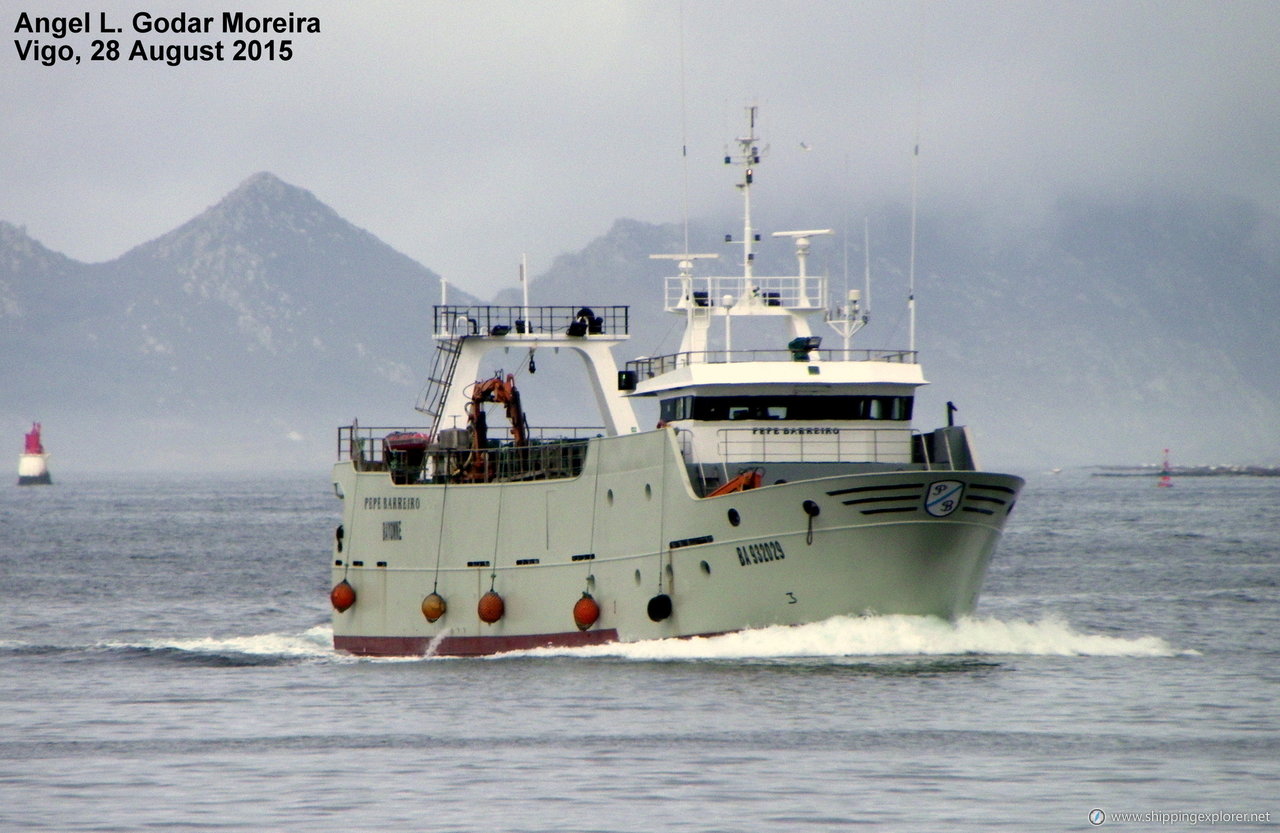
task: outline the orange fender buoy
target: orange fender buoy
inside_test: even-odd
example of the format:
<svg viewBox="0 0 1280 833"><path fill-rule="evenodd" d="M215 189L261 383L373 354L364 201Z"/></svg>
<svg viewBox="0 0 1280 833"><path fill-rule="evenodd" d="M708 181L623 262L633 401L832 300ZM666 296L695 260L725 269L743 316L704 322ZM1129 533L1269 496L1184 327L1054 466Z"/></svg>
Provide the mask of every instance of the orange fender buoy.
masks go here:
<svg viewBox="0 0 1280 833"><path fill-rule="evenodd" d="M491 624L503 618L505 606L502 597L491 589L481 597L477 606L478 617L484 622Z"/></svg>
<svg viewBox="0 0 1280 833"><path fill-rule="evenodd" d="M357 595L355 590L346 579L344 579L332 588L330 596L331 603L336 610L340 613L344 612L350 608L355 604Z"/></svg>
<svg viewBox="0 0 1280 833"><path fill-rule="evenodd" d="M445 614L447 607L445 600L437 592L433 592L424 598L421 604L421 609L422 613L428 622L434 623L438 620Z"/></svg>
<svg viewBox="0 0 1280 833"><path fill-rule="evenodd" d="M573 616L575 623L579 630L585 630L591 627L598 620L600 613L600 606L589 593L584 592L573 608Z"/></svg>

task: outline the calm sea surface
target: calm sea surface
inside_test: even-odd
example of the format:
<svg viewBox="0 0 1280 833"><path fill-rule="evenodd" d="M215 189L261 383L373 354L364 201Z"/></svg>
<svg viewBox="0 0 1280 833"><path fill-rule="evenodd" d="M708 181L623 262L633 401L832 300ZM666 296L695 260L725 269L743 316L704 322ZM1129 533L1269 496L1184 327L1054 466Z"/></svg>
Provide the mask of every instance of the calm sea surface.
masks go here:
<svg viewBox="0 0 1280 833"><path fill-rule="evenodd" d="M324 476L268 479L185 477L63 478L52 488L0 488L0 831L822 831L856 826L890 830L1092 830L1096 825L1135 830L1209 825L1209 813L1270 814L1270 820L1220 822L1215 829L1268 829L1280 824L1280 479L1182 478L1173 489L1157 489L1152 478L1105 478L1070 473L1031 477L992 567L977 616L954 625L918 618L851 619L709 639L474 659L358 660L331 652L327 602L329 544L339 507ZM1126 820L1126 813L1192 814L1169 819Z"/></svg>

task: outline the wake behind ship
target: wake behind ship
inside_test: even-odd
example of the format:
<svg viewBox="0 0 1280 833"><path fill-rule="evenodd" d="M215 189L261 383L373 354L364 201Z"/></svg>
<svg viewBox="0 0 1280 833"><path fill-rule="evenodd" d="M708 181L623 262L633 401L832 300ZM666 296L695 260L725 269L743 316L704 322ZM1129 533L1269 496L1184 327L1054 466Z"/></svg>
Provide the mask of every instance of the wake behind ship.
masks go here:
<svg viewBox="0 0 1280 833"><path fill-rule="evenodd" d="M436 360L420 409L431 419L425 428L341 427L332 484L344 507L332 548L334 648L360 655L477 655L526 648L718 634L753 627L810 623L837 615L914 614L954 618L974 610L989 561L1024 481L1017 477L978 470L965 427L950 424L922 432L912 428L914 394L926 381L914 350L853 350L850 339L867 321L857 289L832 300L826 277L807 275L806 260L813 238L831 233L824 229L773 232L795 243L797 275L756 276L749 190L760 160L751 107L750 130L737 141L744 209L742 274L732 277L697 276L696 264L716 255L670 254L679 274L665 281L664 307L685 323L679 352L616 364L611 349L630 338L627 306L435 306ZM579 354L603 428L541 429L527 424L514 374L478 377L485 356L500 347L523 355ZM734 325L752 334L778 329L778 349L733 349ZM642 431L632 403L641 397L658 401L658 427ZM820 316L844 341L840 349L824 349L810 322ZM501 407L508 425L491 429L489 411Z"/></svg>

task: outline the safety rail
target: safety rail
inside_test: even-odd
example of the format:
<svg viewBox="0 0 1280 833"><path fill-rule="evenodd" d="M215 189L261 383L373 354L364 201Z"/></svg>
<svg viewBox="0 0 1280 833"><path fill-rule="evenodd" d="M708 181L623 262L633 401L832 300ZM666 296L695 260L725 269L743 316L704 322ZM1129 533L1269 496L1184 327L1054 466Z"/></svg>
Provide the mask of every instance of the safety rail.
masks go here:
<svg viewBox="0 0 1280 833"><path fill-rule="evenodd" d="M411 459L401 463L393 459L388 467L394 482L402 484L423 483L476 483L566 479L578 476L584 468L589 440L561 440L535 441L523 446L501 445L478 451L471 449L447 449L431 452L420 462Z"/></svg>
<svg viewBox="0 0 1280 833"><path fill-rule="evenodd" d="M435 305L433 320L433 332L437 338L455 338L471 336L556 335L580 337L592 335L608 335L614 338L629 337L629 306L563 306L475 305L469 306Z"/></svg>
<svg viewBox="0 0 1280 833"><path fill-rule="evenodd" d="M827 284L824 276L755 276L745 279L741 276L689 277L668 277L665 281L664 306L668 312L693 308L721 308L734 306L743 302L743 294L748 302L757 302L763 306L799 310L814 310L826 308L827 300Z"/></svg>
<svg viewBox="0 0 1280 833"><path fill-rule="evenodd" d="M644 357L626 362L626 369L635 373L637 379L648 379L687 366L697 364L714 364L738 362L795 361L797 352L788 350L716 350L712 351L690 351L653 357ZM874 361L911 364L916 362L917 352L908 350L872 350L814 349L801 354L802 361L805 355L829 362L852 361Z"/></svg>
<svg viewBox="0 0 1280 833"><path fill-rule="evenodd" d="M727 463L778 462L850 462L909 463L913 461L912 429L908 427L898 428L753 428L718 429L717 434L716 452L720 461Z"/></svg>
<svg viewBox="0 0 1280 833"><path fill-rule="evenodd" d="M411 427L369 427L351 425L338 428L338 462L352 462L359 471L386 471L396 484L511 481L569 478L578 476L583 469L589 439L604 435L604 429L596 427L546 427L529 430L531 438L525 445L515 446L509 429L491 429L487 448L478 450L456 442L467 436L465 431L441 432L449 442L435 444L426 429Z"/></svg>

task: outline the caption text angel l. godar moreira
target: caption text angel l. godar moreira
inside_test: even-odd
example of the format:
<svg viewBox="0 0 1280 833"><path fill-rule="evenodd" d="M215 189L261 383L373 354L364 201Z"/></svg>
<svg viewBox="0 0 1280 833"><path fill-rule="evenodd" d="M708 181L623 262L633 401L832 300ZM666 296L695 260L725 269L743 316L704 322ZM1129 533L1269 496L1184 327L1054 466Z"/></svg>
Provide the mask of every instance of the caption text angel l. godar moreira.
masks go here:
<svg viewBox="0 0 1280 833"><path fill-rule="evenodd" d="M47 66L73 65L116 62L176 66L189 63L234 61L256 62L292 60L300 39L321 33L321 18L292 13L282 16L256 16L237 11L226 11L213 15L172 14L165 15L144 11L118 17L116 13L86 11L76 16L40 16L21 11L14 22L14 46L18 60Z"/></svg>

